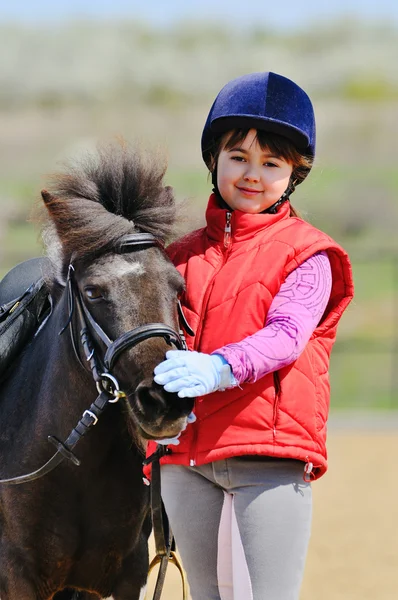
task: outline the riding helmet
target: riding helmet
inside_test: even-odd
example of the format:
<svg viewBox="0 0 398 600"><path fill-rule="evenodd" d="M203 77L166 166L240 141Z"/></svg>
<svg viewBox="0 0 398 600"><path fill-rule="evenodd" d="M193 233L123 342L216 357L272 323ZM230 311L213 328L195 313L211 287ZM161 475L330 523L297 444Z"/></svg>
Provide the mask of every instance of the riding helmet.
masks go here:
<svg viewBox="0 0 398 600"><path fill-rule="evenodd" d="M300 153L314 157L316 135L314 111L312 104L307 94L296 84L292 80L272 72L264 72L245 75L231 81L224 86L213 103L204 128L201 141L203 158L207 165L214 142L224 133L234 129L253 128L278 134L290 140Z"/></svg>

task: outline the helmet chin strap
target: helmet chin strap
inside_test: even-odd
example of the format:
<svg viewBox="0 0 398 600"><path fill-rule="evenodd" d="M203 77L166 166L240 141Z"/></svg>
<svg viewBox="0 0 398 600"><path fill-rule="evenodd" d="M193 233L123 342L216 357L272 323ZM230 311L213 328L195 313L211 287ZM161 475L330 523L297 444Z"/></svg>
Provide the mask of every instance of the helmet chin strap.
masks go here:
<svg viewBox="0 0 398 600"><path fill-rule="evenodd" d="M218 188L217 181L217 167L215 167L211 174L212 176L211 178L213 187L212 191L220 198L222 199L221 195Z"/></svg>
<svg viewBox="0 0 398 600"><path fill-rule="evenodd" d="M289 184L287 188L280 198L272 205L262 212L262 214L276 214L277 211L280 205L289 200L290 196L295 190L297 182L297 179L289 182ZM213 192L221 199L224 204L228 207L228 205L222 197L218 188L217 181L217 169L213 169L212 176Z"/></svg>
<svg viewBox="0 0 398 600"><path fill-rule="evenodd" d="M279 200L262 212L264 214L276 214L277 211L280 205L284 203L285 201L289 200L291 194L295 191L296 183L297 180L293 180L295 181L290 181L290 182L287 188Z"/></svg>

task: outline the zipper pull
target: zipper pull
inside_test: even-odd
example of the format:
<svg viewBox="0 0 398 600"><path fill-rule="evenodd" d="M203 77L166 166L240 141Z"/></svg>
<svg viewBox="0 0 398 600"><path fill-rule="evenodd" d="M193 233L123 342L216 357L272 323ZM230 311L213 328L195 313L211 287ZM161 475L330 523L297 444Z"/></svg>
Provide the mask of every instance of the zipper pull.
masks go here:
<svg viewBox="0 0 398 600"><path fill-rule="evenodd" d="M309 461L309 457L306 457L306 462L304 467L304 471L303 480L306 482L311 482L315 477L313 471L314 466L312 462Z"/></svg>
<svg viewBox="0 0 398 600"><path fill-rule="evenodd" d="M224 246L226 249L230 245L231 239L231 223L232 213L227 211L226 216L226 223L224 233Z"/></svg>

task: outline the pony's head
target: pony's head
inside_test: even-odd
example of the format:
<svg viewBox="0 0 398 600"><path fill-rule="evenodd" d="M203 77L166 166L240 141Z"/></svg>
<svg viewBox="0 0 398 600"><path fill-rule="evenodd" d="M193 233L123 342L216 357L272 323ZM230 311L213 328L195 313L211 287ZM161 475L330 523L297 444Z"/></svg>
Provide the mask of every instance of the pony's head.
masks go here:
<svg viewBox="0 0 398 600"><path fill-rule="evenodd" d="M48 212L42 233L53 265L52 282L57 303L68 317L66 297L68 289L75 297L75 308L70 321L80 361L89 372L84 353L84 345L79 337L79 314L87 322L95 354L104 365L108 342L124 340L125 334L139 327L154 324L161 324L178 332L177 300L185 282L164 252L163 245L175 222L176 210L172 189L162 183L166 164L156 156L130 149L123 145L110 145L99 150L98 154L86 156L84 161L70 166L64 173L53 176L49 188L41 193ZM112 345L109 370L126 394L125 405L127 409L129 426L142 437L152 439L175 436L185 425L193 404L192 399L180 399L177 395L168 393L153 381L153 368L162 361L168 348L167 336L153 337L144 335L139 343L127 343L115 353Z"/></svg>

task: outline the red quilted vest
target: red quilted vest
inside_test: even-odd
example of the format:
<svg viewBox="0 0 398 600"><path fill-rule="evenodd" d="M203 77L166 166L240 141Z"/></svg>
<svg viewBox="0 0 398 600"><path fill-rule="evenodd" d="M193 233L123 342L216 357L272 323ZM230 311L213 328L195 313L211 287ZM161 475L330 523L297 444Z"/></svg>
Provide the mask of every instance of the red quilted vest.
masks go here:
<svg viewBox="0 0 398 600"><path fill-rule="evenodd" d="M328 370L331 350L335 340L338 321L353 296L353 285L350 263L346 252L328 236L301 219L289 216L289 203L282 205L277 214L249 214L236 211L231 213L219 207L216 198L212 194L206 214L207 227L191 233L169 246L168 252L174 264L185 278L187 288L181 301L188 321L195 332L195 337L187 337L188 348L209 353L229 343L237 342L263 328L269 308L282 283L290 272L315 253L323 250L327 252L331 265L333 279L331 297L322 319L300 357L293 363L275 374L271 373L258 380L227 391L219 391L196 399L195 410L197 421L187 427L180 438L180 446L171 446L172 452L162 462L188 465L205 463L234 456L255 454L304 460L312 478L319 478L327 469L326 430L330 394ZM230 218L231 233L224 230ZM154 450L154 443L149 443L148 454Z"/></svg>

